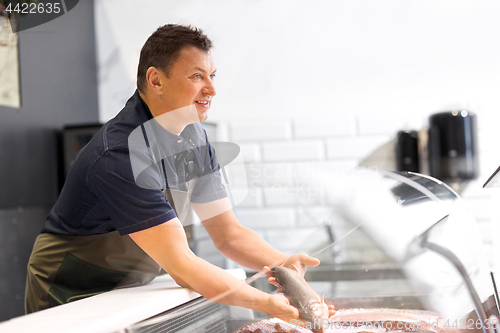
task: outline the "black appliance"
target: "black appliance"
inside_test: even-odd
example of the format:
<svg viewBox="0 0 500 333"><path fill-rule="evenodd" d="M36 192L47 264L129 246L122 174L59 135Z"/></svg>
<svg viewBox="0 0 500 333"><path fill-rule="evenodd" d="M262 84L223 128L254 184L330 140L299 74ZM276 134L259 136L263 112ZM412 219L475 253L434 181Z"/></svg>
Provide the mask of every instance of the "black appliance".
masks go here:
<svg viewBox="0 0 500 333"><path fill-rule="evenodd" d="M397 171L401 171L420 172L419 163L418 133L413 130L411 131L400 131L397 133L396 144L396 151Z"/></svg>
<svg viewBox="0 0 500 333"><path fill-rule="evenodd" d="M477 127L477 122L476 115L466 110L457 110L455 111L442 112L430 116L429 121L429 134L428 149L429 171L431 176L444 181L449 180L468 180L477 178L478 172Z"/></svg>

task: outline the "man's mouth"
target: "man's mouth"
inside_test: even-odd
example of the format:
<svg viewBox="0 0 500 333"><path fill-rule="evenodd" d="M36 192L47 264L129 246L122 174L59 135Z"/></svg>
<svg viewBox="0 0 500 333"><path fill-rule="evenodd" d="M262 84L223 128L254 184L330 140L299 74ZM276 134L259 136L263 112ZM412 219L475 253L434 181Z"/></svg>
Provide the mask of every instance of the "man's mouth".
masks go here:
<svg viewBox="0 0 500 333"><path fill-rule="evenodd" d="M209 102L209 101L204 100L202 101L195 101L195 103L204 107L208 107L210 103Z"/></svg>

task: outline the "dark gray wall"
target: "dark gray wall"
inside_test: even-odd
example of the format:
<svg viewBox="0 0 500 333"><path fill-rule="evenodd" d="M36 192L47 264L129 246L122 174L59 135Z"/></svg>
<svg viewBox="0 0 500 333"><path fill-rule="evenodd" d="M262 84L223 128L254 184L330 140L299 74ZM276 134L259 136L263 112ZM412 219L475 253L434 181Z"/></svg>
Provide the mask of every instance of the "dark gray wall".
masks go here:
<svg viewBox="0 0 500 333"><path fill-rule="evenodd" d="M24 314L23 306L26 266L33 243L58 193L56 133L66 124L94 123L99 120L98 110L94 23L94 2L90 0L81 0L75 8L66 14L50 22L19 33L19 51L22 106L19 110L0 106L0 321Z"/></svg>

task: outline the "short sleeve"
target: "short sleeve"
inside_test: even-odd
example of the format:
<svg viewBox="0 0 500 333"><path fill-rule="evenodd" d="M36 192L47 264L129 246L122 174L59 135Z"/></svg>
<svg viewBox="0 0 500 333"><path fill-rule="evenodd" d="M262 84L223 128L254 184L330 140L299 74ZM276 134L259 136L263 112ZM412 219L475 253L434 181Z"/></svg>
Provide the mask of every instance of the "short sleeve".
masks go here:
<svg viewBox="0 0 500 333"><path fill-rule="evenodd" d="M88 175L87 180L88 185L91 190L98 198L102 206L110 217L112 225L118 230L121 235L127 234L143 230L166 222L176 217L175 212L168 201L164 197L160 188L146 188L139 186L135 182L129 155L128 148L120 148L107 151L93 166ZM152 179L161 179L161 177L153 175L156 168L150 167L149 177Z"/></svg>
<svg viewBox="0 0 500 333"><path fill-rule="evenodd" d="M195 188L191 197L191 202L198 203L206 203L227 197L226 189L222 181L220 166L219 166L214 149L207 140L207 145L203 146L206 150L206 154L201 154L205 156L205 169L209 172L204 172L204 174L197 179Z"/></svg>

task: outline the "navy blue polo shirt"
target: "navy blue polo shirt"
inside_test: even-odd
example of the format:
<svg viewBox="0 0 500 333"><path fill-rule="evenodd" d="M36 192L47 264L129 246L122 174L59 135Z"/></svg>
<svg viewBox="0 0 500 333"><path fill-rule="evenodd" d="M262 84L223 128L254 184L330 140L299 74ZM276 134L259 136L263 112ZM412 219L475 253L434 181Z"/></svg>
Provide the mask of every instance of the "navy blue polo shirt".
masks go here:
<svg viewBox="0 0 500 333"><path fill-rule="evenodd" d="M83 236L101 234L118 230L123 235L150 228L175 218L176 214L171 205L164 197L162 189L166 188L184 190L186 182L193 178L198 178L190 201L201 203L223 198L228 196L222 183L215 154L200 123L190 124L178 135L169 132L157 124L147 106L136 91L119 114L103 126L93 138L79 153L69 173L59 198L50 212L41 231L60 235Z"/></svg>

